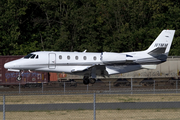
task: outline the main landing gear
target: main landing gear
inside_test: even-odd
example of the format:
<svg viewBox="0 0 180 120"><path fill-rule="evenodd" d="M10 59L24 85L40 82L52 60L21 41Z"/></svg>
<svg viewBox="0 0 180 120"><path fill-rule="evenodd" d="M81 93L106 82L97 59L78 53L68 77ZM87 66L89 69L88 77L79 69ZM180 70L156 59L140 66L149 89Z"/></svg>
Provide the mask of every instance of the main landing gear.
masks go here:
<svg viewBox="0 0 180 120"><path fill-rule="evenodd" d="M93 84L97 81L96 80L95 78L89 78L88 76L84 76L83 81L84 84L86 85L90 83Z"/></svg>

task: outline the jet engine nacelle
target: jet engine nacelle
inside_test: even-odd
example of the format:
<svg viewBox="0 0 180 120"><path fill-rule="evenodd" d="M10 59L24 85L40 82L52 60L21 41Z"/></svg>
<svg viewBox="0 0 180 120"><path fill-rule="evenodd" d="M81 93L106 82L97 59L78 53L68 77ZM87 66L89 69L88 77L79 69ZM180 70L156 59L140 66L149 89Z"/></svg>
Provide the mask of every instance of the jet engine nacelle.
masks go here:
<svg viewBox="0 0 180 120"><path fill-rule="evenodd" d="M126 61L126 54L114 53L109 53L103 52L101 55L101 59L104 64L115 63L125 63Z"/></svg>

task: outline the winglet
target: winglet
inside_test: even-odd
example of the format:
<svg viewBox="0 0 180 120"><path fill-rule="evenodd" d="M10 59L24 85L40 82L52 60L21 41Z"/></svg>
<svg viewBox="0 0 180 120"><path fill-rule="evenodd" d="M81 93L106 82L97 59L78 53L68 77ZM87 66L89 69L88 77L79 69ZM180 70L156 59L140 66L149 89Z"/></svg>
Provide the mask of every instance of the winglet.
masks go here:
<svg viewBox="0 0 180 120"><path fill-rule="evenodd" d="M87 50L86 49L82 52L85 53Z"/></svg>

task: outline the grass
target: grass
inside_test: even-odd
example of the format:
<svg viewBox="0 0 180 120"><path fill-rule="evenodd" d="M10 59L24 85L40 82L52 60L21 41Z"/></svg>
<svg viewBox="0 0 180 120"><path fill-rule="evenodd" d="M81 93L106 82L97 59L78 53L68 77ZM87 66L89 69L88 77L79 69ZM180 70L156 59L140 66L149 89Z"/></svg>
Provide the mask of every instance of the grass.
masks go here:
<svg viewBox="0 0 180 120"><path fill-rule="evenodd" d="M120 120L118 119L125 120L167 120L171 119L172 120L179 120L180 118L180 109L151 109L129 110L123 110L119 108L115 110L96 110L96 119L99 120ZM77 110L73 110L51 111L37 111L19 112L6 112L6 120L39 120L50 120L48 119L57 120L92 120L93 118L93 110L85 110L80 108ZM16 96L6 96L6 104L37 104L64 103L93 103L93 94L87 94L85 95L38 95ZM119 94L96 94L96 102L99 103L121 102L169 102L180 101L180 93L175 93L173 94L135 94L131 95ZM0 96L0 103L2 106L2 96ZM3 114L1 111L0 113L0 117L1 119Z"/></svg>
<svg viewBox="0 0 180 120"><path fill-rule="evenodd" d="M93 99L93 94L88 94L84 95L40 95L14 96L6 96L5 98L6 104L43 104L62 103L93 103L94 97ZM112 94L96 94L96 102L98 103L102 103L119 102L172 102L176 101L176 102L180 101L180 93L176 93L172 94L138 94L130 95ZM0 102L1 106L3 104L2 97L0 97L1 101Z"/></svg>
<svg viewBox="0 0 180 120"><path fill-rule="evenodd" d="M96 119L99 120L120 120L118 119L125 120L179 120L180 118L180 109L143 109L141 110L97 110L96 113ZM30 112L6 112L6 119L9 120L33 120L50 120L48 119L57 120L84 120L84 119L88 120L92 120L93 118L93 110L70 110L66 111L46 111ZM0 116L2 116L2 112L0 112Z"/></svg>

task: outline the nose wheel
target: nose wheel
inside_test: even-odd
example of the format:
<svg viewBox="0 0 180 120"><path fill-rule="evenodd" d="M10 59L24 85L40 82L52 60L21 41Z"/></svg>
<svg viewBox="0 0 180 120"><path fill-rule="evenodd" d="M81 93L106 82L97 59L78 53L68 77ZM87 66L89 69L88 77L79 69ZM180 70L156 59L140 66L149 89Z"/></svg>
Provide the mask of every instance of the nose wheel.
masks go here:
<svg viewBox="0 0 180 120"><path fill-rule="evenodd" d="M19 76L18 74L17 79L19 81L22 79L20 74Z"/></svg>
<svg viewBox="0 0 180 120"><path fill-rule="evenodd" d="M16 79L18 80L16 81L20 81L22 79L21 74L23 74L23 71L19 71L19 74Z"/></svg>

